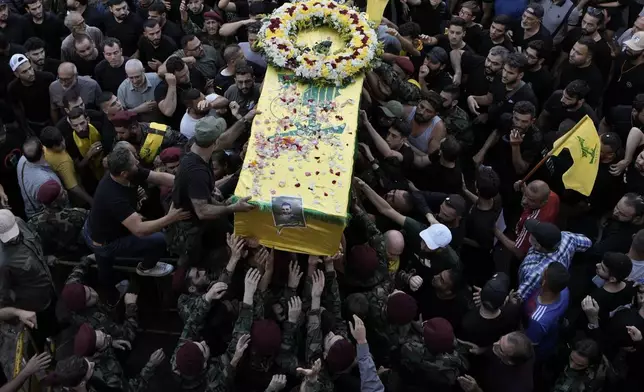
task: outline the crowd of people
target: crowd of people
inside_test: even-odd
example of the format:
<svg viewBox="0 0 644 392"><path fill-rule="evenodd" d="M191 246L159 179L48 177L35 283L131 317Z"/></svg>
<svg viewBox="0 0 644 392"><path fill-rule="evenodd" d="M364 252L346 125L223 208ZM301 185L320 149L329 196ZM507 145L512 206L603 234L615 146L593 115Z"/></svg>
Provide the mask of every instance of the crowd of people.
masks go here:
<svg viewBox="0 0 644 392"><path fill-rule="evenodd" d="M258 239L234 235L234 215L255 209L252 198L234 198L268 63L256 43L263 19L284 2L280 0L0 0L0 321L24 324L42 353L30 359L17 375L11 374L14 358L0 358L7 381L0 391L15 391L35 373L43 386L72 391L145 391L161 363L169 360L176 385L165 390L208 391L346 391L583 392L644 390L644 57L644 15L641 0L468 0L390 0L376 33L385 51L366 75L361 96L352 184L347 184L350 218L335 256L297 254L263 247ZM130 266L141 279L169 278L183 329L173 352L155 351L141 370L126 366L139 334L136 282L120 280L114 265ZM552 144L588 115L601 137L594 149L580 140L583 157L600 166L592 191L588 196L567 188L561 178L576 160L569 152L551 157ZM51 358L45 347L65 329L74 329L73 356ZM53 283L57 260L77 262L62 288ZM99 282L92 287L87 276L96 264ZM352 5L365 11L367 2L356 0Z"/></svg>

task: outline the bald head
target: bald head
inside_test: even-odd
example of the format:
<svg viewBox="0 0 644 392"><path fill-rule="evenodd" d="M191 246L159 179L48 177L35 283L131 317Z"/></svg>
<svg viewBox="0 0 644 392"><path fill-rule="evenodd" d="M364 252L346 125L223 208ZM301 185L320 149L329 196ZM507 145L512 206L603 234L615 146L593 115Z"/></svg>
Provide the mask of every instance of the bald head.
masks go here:
<svg viewBox="0 0 644 392"><path fill-rule="evenodd" d="M64 20L64 24L72 33L76 33L85 31L85 27L84 19L81 13L73 11L67 14Z"/></svg>
<svg viewBox="0 0 644 392"><path fill-rule="evenodd" d="M547 183L543 181L539 180L535 180L531 182L524 188L522 200L522 207L530 209L538 209L547 203L550 193L550 189Z"/></svg>
<svg viewBox="0 0 644 392"><path fill-rule="evenodd" d="M405 244L403 234L399 231L395 230L391 230L386 232L384 236L386 245L386 250L389 255L395 256L399 256L403 252Z"/></svg>
<svg viewBox="0 0 644 392"><path fill-rule="evenodd" d="M33 137L26 140L23 145L23 152L25 157L29 162L34 163L41 161L43 158L43 147L41 142L37 137Z"/></svg>
<svg viewBox="0 0 644 392"><path fill-rule="evenodd" d="M550 193L550 189L547 183L541 180L534 180L527 186L531 193L537 196L543 201L546 201Z"/></svg>

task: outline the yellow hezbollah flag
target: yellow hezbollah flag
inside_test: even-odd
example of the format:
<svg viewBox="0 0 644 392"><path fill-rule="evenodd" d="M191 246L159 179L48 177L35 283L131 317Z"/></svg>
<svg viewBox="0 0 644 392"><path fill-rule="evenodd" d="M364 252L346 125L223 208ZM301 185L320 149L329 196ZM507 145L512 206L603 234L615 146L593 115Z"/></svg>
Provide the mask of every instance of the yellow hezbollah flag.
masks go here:
<svg viewBox="0 0 644 392"><path fill-rule="evenodd" d="M593 188L598 171L600 147L600 139L597 131L591 119L586 115L567 133L555 141L553 150L550 155L557 155L565 149L568 149L573 160L573 164L562 176L563 183L567 189L572 189L586 196L589 196Z"/></svg>

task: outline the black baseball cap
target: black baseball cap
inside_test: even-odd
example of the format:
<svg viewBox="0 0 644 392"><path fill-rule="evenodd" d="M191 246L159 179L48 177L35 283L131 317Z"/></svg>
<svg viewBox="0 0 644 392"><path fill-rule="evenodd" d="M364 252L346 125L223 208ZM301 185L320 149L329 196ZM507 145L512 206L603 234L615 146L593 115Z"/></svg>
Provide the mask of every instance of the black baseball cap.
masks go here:
<svg viewBox="0 0 644 392"><path fill-rule="evenodd" d="M534 219L528 219L525 223L525 228L535 239L540 245L549 250L555 249L561 240L561 232L558 227L551 223L544 222L540 222Z"/></svg>
<svg viewBox="0 0 644 392"><path fill-rule="evenodd" d="M503 305L510 291L510 279L508 275L504 273L496 273L491 279L487 281L480 294L482 306L489 310L497 310Z"/></svg>

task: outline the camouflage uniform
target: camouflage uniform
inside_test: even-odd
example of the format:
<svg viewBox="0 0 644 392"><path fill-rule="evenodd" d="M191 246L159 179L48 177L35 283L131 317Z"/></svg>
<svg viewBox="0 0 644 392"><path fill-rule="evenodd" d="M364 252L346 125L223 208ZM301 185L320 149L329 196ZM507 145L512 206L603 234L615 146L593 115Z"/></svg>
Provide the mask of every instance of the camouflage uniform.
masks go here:
<svg viewBox="0 0 644 392"><path fill-rule="evenodd" d="M452 353L432 354L426 349L424 342L420 339L411 339L401 346L401 365L403 369L403 375L410 375L409 379L416 385L422 385L428 388L428 386L437 388L442 387L453 387L457 382L457 378L465 373L469 366L465 356L465 349L461 348L455 349Z"/></svg>
<svg viewBox="0 0 644 392"><path fill-rule="evenodd" d="M97 379L107 386L114 389L129 392L139 392L147 389L150 380L154 374L156 367L148 362L143 368L138 376L132 379L126 379L122 368L115 355L114 349L111 347L108 348L95 354L91 359L95 364L94 372L91 379Z"/></svg>
<svg viewBox="0 0 644 392"><path fill-rule="evenodd" d="M61 210L57 210L46 207L42 212L32 217L28 222L29 227L34 231L38 233L42 240L43 250L45 254L78 254L87 249L87 247L82 236L82 232L83 226L88 214L87 209L77 208L64 208Z"/></svg>
<svg viewBox="0 0 644 392"><path fill-rule="evenodd" d="M410 104L418 102L420 98L420 88L400 78L391 65L383 62L373 71L392 89L392 96L387 99L394 99L404 104Z"/></svg>
<svg viewBox="0 0 644 392"><path fill-rule="evenodd" d="M322 306L328 311L332 312L335 319L334 329L334 333L348 340L348 332L347 327L341 316L341 304L338 284L335 271L329 272L325 272L325 287L322 299ZM323 358L324 348L323 333L321 327L321 309L309 310L308 315L305 358L306 366L311 366L316 359ZM318 380L319 391L324 392L334 392L334 384L332 376L323 364ZM307 281L311 280L310 276ZM310 298L310 290L308 295Z"/></svg>
<svg viewBox="0 0 644 392"><path fill-rule="evenodd" d="M389 277L388 270L388 259L384 237L375 224L369 218L367 214L364 210L360 209L353 217L351 223L357 227L356 231L366 234L369 244L376 252L378 259L378 266L372 277L365 279L357 279L346 273L342 282L352 287L369 289L379 284Z"/></svg>
<svg viewBox="0 0 644 392"><path fill-rule="evenodd" d="M463 109L458 106L454 106L443 116L441 116L446 126L447 134L455 137L460 143L462 147L466 148L472 146L474 139L474 135L468 115Z"/></svg>
<svg viewBox="0 0 644 392"><path fill-rule="evenodd" d="M108 315L111 310L103 303L99 301L95 306L86 308L80 311L72 313L72 322L77 326L86 323L90 324L95 330L101 330L110 335L115 339L123 339L131 342L134 341L138 327L137 312L138 308L136 304L127 304L125 310L125 320L123 325L116 324ZM78 283L84 284L83 280L84 276L87 272L92 261L88 258L83 258L80 264L76 266L67 279L66 284Z"/></svg>
<svg viewBox="0 0 644 392"><path fill-rule="evenodd" d="M189 317L186 321L177 346L171 359L171 364L173 372L181 386L181 390L188 391L206 390L211 391L227 391L229 385L233 379L235 370L229 362L234 354L239 337L245 333L250 333L250 326L252 322L252 311L250 307L243 305L233 332L233 337L226 352L218 357L210 357L207 368L195 377L187 377L179 373L176 362L176 353L187 342L199 341L201 337L201 331L205 319L212 305L201 296L193 296L190 310L183 309L184 314L188 313Z"/></svg>
<svg viewBox="0 0 644 392"><path fill-rule="evenodd" d="M568 366L566 366L565 370L560 374L556 381L552 392L592 392L601 390L601 381L596 379L596 373L594 368L587 368L583 370L576 370L572 369Z"/></svg>

